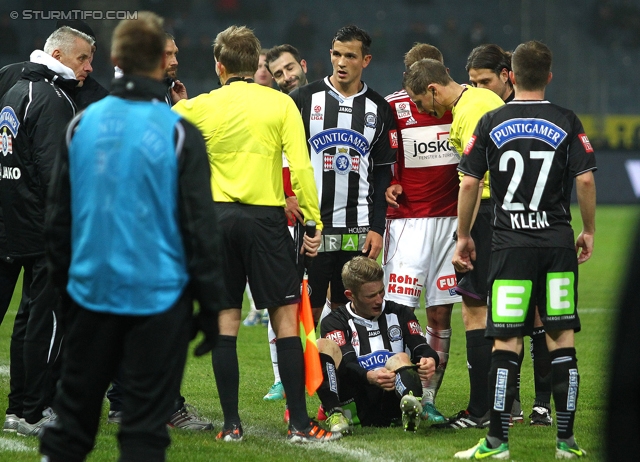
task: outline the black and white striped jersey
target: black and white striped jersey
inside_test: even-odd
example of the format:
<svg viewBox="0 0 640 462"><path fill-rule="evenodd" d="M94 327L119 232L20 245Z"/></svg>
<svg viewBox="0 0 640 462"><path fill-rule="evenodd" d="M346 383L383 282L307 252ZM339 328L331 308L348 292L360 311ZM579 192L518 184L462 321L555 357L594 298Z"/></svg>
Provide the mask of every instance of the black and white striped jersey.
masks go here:
<svg viewBox="0 0 640 462"><path fill-rule="evenodd" d="M438 364L438 355L427 344L415 315L410 308L392 301L384 301L382 314L375 319L369 320L356 315L352 308L350 303L335 310L321 321L321 337L333 340L341 349L344 361L351 369L356 368L365 376L367 371L374 370L385 366L387 359L397 353L407 351L414 363L418 362L422 357L433 357Z"/></svg>
<svg viewBox="0 0 640 462"><path fill-rule="evenodd" d="M305 127L309 150L318 192L322 219L325 231L342 232L360 232L353 228L369 228L373 210L372 204L373 188L373 167L393 164L396 158L397 138L395 122L388 104L384 98L364 84L361 92L349 97L344 97L334 88L327 77L293 91L291 95L301 112Z"/></svg>

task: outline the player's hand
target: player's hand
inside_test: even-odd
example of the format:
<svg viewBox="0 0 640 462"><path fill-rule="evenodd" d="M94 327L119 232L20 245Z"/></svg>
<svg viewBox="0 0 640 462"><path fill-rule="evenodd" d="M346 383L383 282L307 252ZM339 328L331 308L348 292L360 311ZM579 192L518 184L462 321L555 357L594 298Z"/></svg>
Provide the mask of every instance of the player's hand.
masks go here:
<svg viewBox="0 0 640 462"><path fill-rule="evenodd" d="M393 208L397 208L400 206L397 202L397 198L403 193L403 187L399 184L391 184L386 190L385 195L386 202Z"/></svg>
<svg viewBox="0 0 640 462"><path fill-rule="evenodd" d="M430 380L435 372L436 368L435 360L430 357L426 358L422 357L417 365L418 367L417 371L420 378L422 382Z"/></svg>
<svg viewBox="0 0 640 462"><path fill-rule="evenodd" d="M585 262L590 259L593 251L594 243L594 234L585 233L583 230L577 238L575 247L577 253L580 249L580 253L578 255L578 264L581 264Z"/></svg>
<svg viewBox="0 0 640 462"><path fill-rule="evenodd" d="M290 222L295 222L296 220L300 223L304 223L304 217L302 211L299 206L296 196L291 196L286 198L285 214Z"/></svg>
<svg viewBox="0 0 640 462"><path fill-rule="evenodd" d="M379 255L382 249L382 244L383 240L381 235L374 231L369 231L366 238L365 242L363 246L362 253L365 254L368 252L368 257L375 260Z"/></svg>
<svg viewBox="0 0 640 462"><path fill-rule="evenodd" d="M185 85L181 82L179 80L175 80L173 85L170 90L172 102L174 104L183 99L188 99L187 91Z"/></svg>
<svg viewBox="0 0 640 462"><path fill-rule="evenodd" d="M472 262L471 261L476 259L475 243L471 237L462 237L458 236L456 247L452 261L455 268L458 272L467 272L474 269Z"/></svg>
<svg viewBox="0 0 640 462"><path fill-rule="evenodd" d="M210 310L204 310L201 308L199 312L193 316L192 333L192 340L200 330L204 335L203 341L195 347L194 354L196 357L201 356L207 353L213 349L217 342L219 330L218 327L218 313Z"/></svg>
<svg viewBox="0 0 640 462"><path fill-rule="evenodd" d="M388 370L384 368L380 368L375 370L367 372L367 379L369 383L377 386L387 391L391 391L395 390L395 379L396 373Z"/></svg>
<svg viewBox="0 0 640 462"><path fill-rule="evenodd" d="M303 245L300 253L305 255L309 257L316 257L318 249L321 243L322 235L320 230L316 230L316 233L314 237L310 237L305 232L303 239Z"/></svg>

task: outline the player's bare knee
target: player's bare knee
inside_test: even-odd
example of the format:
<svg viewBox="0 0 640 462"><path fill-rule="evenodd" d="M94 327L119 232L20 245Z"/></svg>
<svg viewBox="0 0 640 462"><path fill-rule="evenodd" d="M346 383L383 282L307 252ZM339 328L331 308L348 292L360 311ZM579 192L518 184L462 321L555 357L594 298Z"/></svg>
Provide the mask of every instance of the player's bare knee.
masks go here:
<svg viewBox="0 0 640 462"><path fill-rule="evenodd" d="M396 354L389 358L385 364L385 368L391 371L395 371L399 368L412 365L410 358L405 352L396 353Z"/></svg>
<svg viewBox="0 0 640 462"><path fill-rule="evenodd" d="M338 367L342 359L342 353L339 346L332 340L324 338L317 339L317 345L319 353L323 353L328 355L332 357L335 363L336 368Z"/></svg>
<svg viewBox="0 0 640 462"><path fill-rule="evenodd" d="M427 307L426 311L427 317L427 324L430 328L438 330L442 330L451 328L451 323L452 303L447 305L436 305Z"/></svg>
<svg viewBox="0 0 640 462"><path fill-rule="evenodd" d="M548 349L550 352L560 348L572 348L575 346L574 337L574 332L571 328L567 330L560 330L546 331L546 337Z"/></svg>
<svg viewBox="0 0 640 462"><path fill-rule="evenodd" d="M463 296L462 309L462 316L466 331L481 329L485 329L486 327L487 306L481 301L469 297Z"/></svg>

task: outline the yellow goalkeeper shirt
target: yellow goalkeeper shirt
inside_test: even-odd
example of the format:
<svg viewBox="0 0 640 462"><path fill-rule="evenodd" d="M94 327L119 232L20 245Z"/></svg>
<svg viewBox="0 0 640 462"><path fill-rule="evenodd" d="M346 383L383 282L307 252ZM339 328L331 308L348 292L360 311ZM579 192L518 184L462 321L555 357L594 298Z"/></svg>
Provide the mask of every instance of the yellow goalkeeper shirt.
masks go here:
<svg viewBox="0 0 640 462"><path fill-rule="evenodd" d="M174 110L198 128L204 136L212 172L211 181L214 202L236 202L253 205L274 206L285 206L282 170L282 157L283 151L289 164L292 186L305 219L316 221L318 229L322 229L318 201L319 200L308 152L303 122L295 104L289 96L262 85L232 78L230 83L208 93L186 100L182 100L173 106Z"/></svg>
<svg viewBox="0 0 640 462"><path fill-rule="evenodd" d="M453 119L450 131L449 143L455 148L459 155L463 155L464 149L474 133L477 123L484 114L503 105L503 100L492 91L487 89L466 86L466 89L457 103L452 110ZM488 171L484 178L484 183L482 195L482 199L486 199L490 198L489 177ZM460 173L460 177L464 176Z"/></svg>

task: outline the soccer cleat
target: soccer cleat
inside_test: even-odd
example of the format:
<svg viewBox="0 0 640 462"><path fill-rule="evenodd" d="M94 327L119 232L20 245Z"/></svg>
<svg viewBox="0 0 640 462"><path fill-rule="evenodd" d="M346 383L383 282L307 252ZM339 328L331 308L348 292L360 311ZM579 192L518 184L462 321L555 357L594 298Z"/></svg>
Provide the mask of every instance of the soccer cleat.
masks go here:
<svg viewBox="0 0 640 462"><path fill-rule="evenodd" d="M107 423L111 423L120 424L121 422L122 415L122 411L113 411L111 409L108 413Z"/></svg>
<svg viewBox="0 0 640 462"><path fill-rule="evenodd" d="M213 430L213 424L206 419L199 416L194 406L184 403L181 409L180 409L173 414L167 424L169 427L189 430L208 431Z"/></svg>
<svg viewBox="0 0 640 462"><path fill-rule="evenodd" d="M530 420L531 418L530 425L533 426L552 426L553 422L549 409L541 406L536 406L532 408L532 412L529 416Z"/></svg>
<svg viewBox="0 0 640 462"><path fill-rule="evenodd" d="M260 324L262 316L262 312L258 310L251 310L246 317L243 322L244 327L245 326L255 326Z"/></svg>
<svg viewBox="0 0 640 462"><path fill-rule="evenodd" d="M420 422L420 417L422 410L421 402L414 396L412 392L401 397L400 406L402 413L402 424L405 431L412 432L416 431Z"/></svg>
<svg viewBox="0 0 640 462"><path fill-rule="evenodd" d="M28 423L24 418L20 419L17 429L17 434L24 437L29 436L40 436L43 429L46 425L54 421L58 417L53 410L49 407L42 412L43 416L39 421L33 424Z"/></svg>
<svg viewBox="0 0 640 462"><path fill-rule="evenodd" d="M271 386L267 394L262 398L266 401L274 401L281 400L285 399L286 395L281 380Z"/></svg>
<svg viewBox="0 0 640 462"><path fill-rule="evenodd" d="M457 414L441 424L432 425L432 428L437 428L441 429L450 428L456 429L475 428L488 428L490 420L489 411L481 418L473 416L466 410L462 410Z"/></svg>
<svg viewBox="0 0 640 462"><path fill-rule="evenodd" d="M477 445L467 450L455 453L454 458L459 459L473 459L475 460L488 458L501 459L508 459L510 456L508 443L501 443L499 447L495 448L489 448L485 438L482 438Z"/></svg>
<svg viewBox="0 0 640 462"><path fill-rule="evenodd" d="M509 426L512 427L516 423L524 423L523 411L521 410L520 409L519 413L512 413L510 416Z"/></svg>
<svg viewBox="0 0 640 462"><path fill-rule="evenodd" d="M352 430L352 424L349 411L344 411L342 408L338 407L334 408L327 413L328 416L325 421L324 425L330 432L335 433L339 432L344 433L350 433Z"/></svg>
<svg viewBox="0 0 640 462"><path fill-rule="evenodd" d="M587 455L586 451L582 449L574 442L573 446L569 446L566 442L562 441L557 442L555 458L558 459L570 459L584 457Z"/></svg>
<svg viewBox="0 0 640 462"><path fill-rule="evenodd" d="M422 406L421 418L431 424L440 424L446 422L445 418L436 408L434 404L429 402L425 402Z"/></svg>
<svg viewBox="0 0 640 462"><path fill-rule="evenodd" d="M261 320L262 325L266 327L268 326L270 318L268 310L264 309L263 312Z"/></svg>
<svg viewBox="0 0 640 462"><path fill-rule="evenodd" d="M20 419L17 415L13 414L6 414L3 429L4 432L15 432L17 431L20 420Z"/></svg>
<svg viewBox="0 0 640 462"><path fill-rule="evenodd" d="M238 442L242 441L243 437L243 430L241 424L232 424L231 428L227 429L223 428L223 430L219 432L215 439L220 440L227 442Z"/></svg>
<svg viewBox="0 0 640 462"><path fill-rule="evenodd" d="M310 421L309 426L304 430L297 430L291 423L289 426L287 437L288 442L295 443L320 443L337 440L343 437L342 433L336 432L338 433L327 431L318 426L317 422Z"/></svg>

